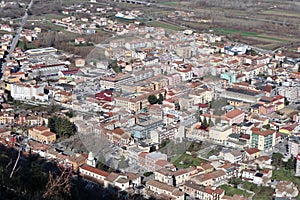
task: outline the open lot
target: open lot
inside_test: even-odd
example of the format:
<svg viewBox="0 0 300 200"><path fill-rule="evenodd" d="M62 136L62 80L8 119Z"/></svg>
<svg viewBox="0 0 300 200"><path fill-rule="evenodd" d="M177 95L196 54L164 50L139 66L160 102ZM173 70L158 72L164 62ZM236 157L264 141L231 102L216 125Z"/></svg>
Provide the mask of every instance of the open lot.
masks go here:
<svg viewBox="0 0 300 200"><path fill-rule="evenodd" d="M181 168L187 168L191 166L198 166L202 163L205 162L205 161L195 156L187 154L181 154L183 155L179 155L172 158L171 161L176 167Z"/></svg>
<svg viewBox="0 0 300 200"><path fill-rule="evenodd" d="M232 196L236 194L242 196L247 197L247 198L251 196L252 195L247 192L243 190L239 189L236 188L228 185L221 185L220 188L225 190L225 195L230 196Z"/></svg>

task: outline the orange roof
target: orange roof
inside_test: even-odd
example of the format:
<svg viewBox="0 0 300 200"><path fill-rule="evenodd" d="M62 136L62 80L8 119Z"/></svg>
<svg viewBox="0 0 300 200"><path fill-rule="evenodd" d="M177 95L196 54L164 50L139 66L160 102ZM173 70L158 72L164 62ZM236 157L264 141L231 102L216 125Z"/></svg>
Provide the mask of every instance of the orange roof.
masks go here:
<svg viewBox="0 0 300 200"><path fill-rule="evenodd" d="M227 117L231 119L236 117L244 113L243 111L239 110L233 110L231 111L227 113L226 112L226 117Z"/></svg>

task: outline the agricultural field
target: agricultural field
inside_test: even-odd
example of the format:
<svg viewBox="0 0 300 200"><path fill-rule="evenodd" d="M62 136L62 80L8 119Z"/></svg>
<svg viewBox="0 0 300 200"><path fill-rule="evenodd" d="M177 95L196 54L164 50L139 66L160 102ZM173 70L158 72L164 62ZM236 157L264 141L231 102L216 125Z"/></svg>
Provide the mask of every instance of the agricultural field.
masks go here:
<svg viewBox="0 0 300 200"><path fill-rule="evenodd" d="M159 27L166 29L172 30L174 31L178 31L183 30L185 29L179 26L176 26L172 24L167 23L158 21L152 21L150 22L145 23L150 26Z"/></svg>

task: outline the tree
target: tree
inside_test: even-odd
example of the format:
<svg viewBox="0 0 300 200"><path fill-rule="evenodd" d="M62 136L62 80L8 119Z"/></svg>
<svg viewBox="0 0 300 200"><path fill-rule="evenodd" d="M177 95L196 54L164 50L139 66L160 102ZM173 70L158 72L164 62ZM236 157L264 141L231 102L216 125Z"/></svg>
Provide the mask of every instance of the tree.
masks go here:
<svg viewBox="0 0 300 200"><path fill-rule="evenodd" d="M269 128L270 130L270 124L265 124L267 125L263 125L263 128L268 130Z"/></svg>
<svg viewBox="0 0 300 200"><path fill-rule="evenodd" d="M99 169L103 170L107 170L108 168L106 164L106 160L104 155L103 152L100 151L98 158L98 162L96 167Z"/></svg>
<svg viewBox="0 0 300 200"><path fill-rule="evenodd" d="M282 161L283 155L280 153L273 153L272 156L272 164L275 168L279 168L277 167L281 168L282 166Z"/></svg>
<svg viewBox="0 0 300 200"><path fill-rule="evenodd" d="M159 94L158 103L158 104L162 104L162 103L164 99L163 95L161 94Z"/></svg>
<svg viewBox="0 0 300 200"><path fill-rule="evenodd" d="M60 137L62 137L67 138L71 136L76 132L76 128L74 123L70 122L68 118L64 117L60 117L54 116L50 118L49 117L48 126L52 132L54 132Z"/></svg>
<svg viewBox="0 0 300 200"><path fill-rule="evenodd" d="M288 161L284 163L286 169L289 170L294 170L296 165L296 164L295 160L296 162L295 158L292 158L288 159Z"/></svg>
<svg viewBox="0 0 300 200"><path fill-rule="evenodd" d="M284 103L286 106L289 105L290 102L288 101L286 97L284 99Z"/></svg>
<svg viewBox="0 0 300 200"><path fill-rule="evenodd" d="M203 127L207 127L208 125L208 123L206 117L204 117L203 122Z"/></svg>
<svg viewBox="0 0 300 200"><path fill-rule="evenodd" d="M157 97L155 95L152 95L148 96L148 102L152 105L157 103L158 101Z"/></svg>

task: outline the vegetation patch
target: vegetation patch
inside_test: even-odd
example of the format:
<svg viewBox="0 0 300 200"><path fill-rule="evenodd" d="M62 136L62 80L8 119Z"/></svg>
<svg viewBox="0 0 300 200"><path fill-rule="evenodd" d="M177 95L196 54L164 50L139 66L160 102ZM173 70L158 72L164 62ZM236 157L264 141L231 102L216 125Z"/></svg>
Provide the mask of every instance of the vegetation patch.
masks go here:
<svg viewBox="0 0 300 200"><path fill-rule="evenodd" d="M220 188L224 190L225 190L225 194L228 196L233 196L235 194L242 196L247 197L247 198L251 196L251 194L243 190L239 189L236 188L228 185L221 185Z"/></svg>
<svg viewBox="0 0 300 200"><path fill-rule="evenodd" d="M182 154L182 155L171 158L173 159L171 160L174 165L179 168L187 168L191 166L198 166L202 163L206 161L205 160L198 158L196 154L188 155L190 154Z"/></svg>
<svg viewBox="0 0 300 200"><path fill-rule="evenodd" d="M179 31L184 29L181 27L170 24L164 22L156 21L150 21L152 22L148 22L147 25L156 27L160 27L166 29L172 30L175 31Z"/></svg>

